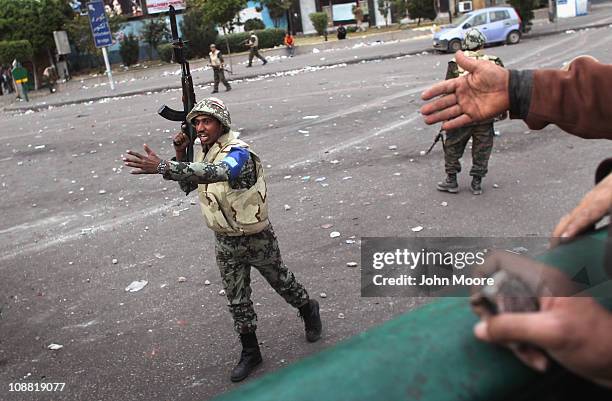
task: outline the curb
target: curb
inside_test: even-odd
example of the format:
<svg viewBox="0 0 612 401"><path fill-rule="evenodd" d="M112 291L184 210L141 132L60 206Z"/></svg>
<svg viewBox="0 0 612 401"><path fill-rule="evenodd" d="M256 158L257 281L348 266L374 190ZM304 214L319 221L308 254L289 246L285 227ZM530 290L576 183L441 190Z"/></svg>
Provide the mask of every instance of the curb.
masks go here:
<svg viewBox="0 0 612 401"><path fill-rule="evenodd" d="M182 85L169 85L146 89L127 92L93 97L74 100L70 100L53 103L49 103L42 105L33 105L29 107L6 107L1 110L5 112L24 112L30 110L37 112L52 107L59 107L74 104L80 104L105 99L111 99L129 96L140 95L148 93L157 93L169 90L181 89ZM344 61L339 61L313 65L313 67L326 67L341 64L351 65L379 60L386 60L394 58L416 55L425 52L436 52L430 47L404 52L398 52L380 56L363 57ZM594 29L606 27L612 25L612 23L608 22L576 27L569 27L548 32L535 33L523 35L523 39L529 39L550 36L563 33L569 30L575 30ZM233 78L243 80L287 72L296 69L292 68L261 74L263 73L238 76ZM213 80L205 80L207 81L193 82L194 86L200 86L213 84ZM232 82L231 78L228 82Z"/></svg>

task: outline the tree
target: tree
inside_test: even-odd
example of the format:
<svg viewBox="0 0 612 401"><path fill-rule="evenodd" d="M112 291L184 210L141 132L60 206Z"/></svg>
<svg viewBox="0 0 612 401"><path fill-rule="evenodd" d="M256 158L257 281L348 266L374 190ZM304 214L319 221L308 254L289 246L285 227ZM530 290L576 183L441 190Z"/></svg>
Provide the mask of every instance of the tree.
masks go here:
<svg viewBox="0 0 612 401"><path fill-rule="evenodd" d="M239 23L239 12L245 8L247 4L247 0L193 0L193 5L201 9L203 13L204 20L209 23L220 25L222 27L224 34L232 31L237 17Z"/></svg>
<svg viewBox="0 0 612 401"><path fill-rule="evenodd" d="M140 34L144 42L148 44L149 46L147 50L148 54L149 60L152 60L153 49L157 50L157 46L164 41L168 40L170 33L165 21L163 17L159 18L151 19L149 21L144 23L140 31Z"/></svg>
<svg viewBox="0 0 612 401"><path fill-rule="evenodd" d="M261 3L267 7L271 18L272 18L275 27L279 29L281 19L285 16L292 4L292 0L261 0Z"/></svg>
<svg viewBox="0 0 612 401"><path fill-rule="evenodd" d="M319 12L315 13L312 13L308 15L315 29L319 35L323 35L325 37L325 41L327 41L327 33L328 17L327 13L323 12Z"/></svg>
<svg viewBox="0 0 612 401"><path fill-rule="evenodd" d="M249 31L260 30L265 29L265 26L264 21L258 18L249 18L251 19L247 19L244 23L244 29L245 31Z"/></svg>
<svg viewBox="0 0 612 401"><path fill-rule="evenodd" d="M45 54L47 50L55 47L53 36L53 31L61 29L65 22L71 19L73 12L66 0L0 0L0 40L28 40L32 46L35 54Z"/></svg>
<svg viewBox="0 0 612 401"><path fill-rule="evenodd" d="M406 17L407 13L407 0L394 0L392 1L391 10L393 20L398 21Z"/></svg>
<svg viewBox="0 0 612 401"><path fill-rule="evenodd" d="M378 10L385 19L385 23L388 28L389 22L389 15L393 4L393 0L378 0L377 5Z"/></svg>
<svg viewBox="0 0 612 401"><path fill-rule="evenodd" d="M521 29L523 33L527 33L531 29L532 21L534 17L533 10L535 6L535 2L532 0L509 0L510 5L516 10L520 17L522 22Z"/></svg>
<svg viewBox="0 0 612 401"><path fill-rule="evenodd" d="M130 34L124 37L120 45L120 55L123 61L124 65L129 66L137 63L139 58L139 41L137 37L130 33Z"/></svg>
<svg viewBox="0 0 612 401"><path fill-rule="evenodd" d="M192 6L191 0L188 4L187 10L181 23L181 31L185 39L189 42L187 46L189 56L205 57L208 53L210 44L215 43L218 36L218 32L213 24L209 22L204 23L204 14L201 8Z"/></svg>
<svg viewBox="0 0 612 401"><path fill-rule="evenodd" d="M435 9L433 0L408 0L407 9L411 19L418 19L417 26L419 26L422 18L433 20L436 18L437 14Z"/></svg>
<svg viewBox="0 0 612 401"><path fill-rule="evenodd" d="M0 0L0 40L8 41L25 40L30 42L34 55L32 61L34 68L35 87L38 87L36 62L43 65L52 62L52 52L55 47L53 36L53 31L62 29L63 24L70 19L73 13L67 0Z"/></svg>
<svg viewBox="0 0 612 401"><path fill-rule="evenodd" d="M0 65L10 65L12 61L16 59L20 62L27 61L31 60L33 56L33 50L31 44L26 40L19 40L15 41L0 41Z"/></svg>

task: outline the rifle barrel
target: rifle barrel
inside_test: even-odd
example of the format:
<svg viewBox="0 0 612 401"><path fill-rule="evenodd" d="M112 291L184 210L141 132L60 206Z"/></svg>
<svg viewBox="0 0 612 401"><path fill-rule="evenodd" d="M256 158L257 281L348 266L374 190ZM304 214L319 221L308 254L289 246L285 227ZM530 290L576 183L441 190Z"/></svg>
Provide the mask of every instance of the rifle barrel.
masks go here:
<svg viewBox="0 0 612 401"><path fill-rule="evenodd" d="M178 39L178 32L176 18L176 13L175 8L171 5L170 4L169 9L171 28L172 37L173 41Z"/></svg>

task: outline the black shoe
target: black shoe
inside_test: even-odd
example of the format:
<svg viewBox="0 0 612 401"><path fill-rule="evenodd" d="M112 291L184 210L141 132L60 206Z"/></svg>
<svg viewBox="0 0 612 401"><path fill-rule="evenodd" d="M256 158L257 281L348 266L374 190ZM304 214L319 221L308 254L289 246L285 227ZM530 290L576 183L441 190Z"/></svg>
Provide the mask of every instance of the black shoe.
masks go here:
<svg viewBox="0 0 612 401"><path fill-rule="evenodd" d="M255 333L254 333L241 334L240 338L242 345L242 350L240 359L237 365L233 369L231 373L231 382L238 382L244 380L262 361L262 359L259 347Z"/></svg>
<svg viewBox="0 0 612 401"><path fill-rule="evenodd" d="M218 90L213 90L211 93L211 94L218 93Z"/></svg>
<svg viewBox="0 0 612 401"><path fill-rule="evenodd" d="M252 67L252 66L253 65L249 64L245 67L249 68Z"/></svg>
<svg viewBox="0 0 612 401"><path fill-rule="evenodd" d="M476 176L474 176L472 180L471 186L471 190L473 194L474 195L478 195L482 194L482 188L481 184L482 180L482 177Z"/></svg>
<svg viewBox="0 0 612 401"><path fill-rule="evenodd" d="M228 92L232 90L232 89L229 85L226 89L226 92Z"/></svg>
<svg viewBox="0 0 612 401"><path fill-rule="evenodd" d="M265 65L269 62L266 60L265 60L263 61L263 65Z"/></svg>
<svg viewBox="0 0 612 401"><path fill-rule="evenodd" d="M305 330L306 338L308 342L315 342L321 338L322 328L322 324L319 311L319 305L317 301L310 299L308 303L299 308L299 316L303 319L305 326Z"/></svg>
<svg viewBox="0 0 612 401"><path fill-rule="evenodd" d="M459 193L456 175L457 174L448 174L446 179L442 182L438 182L437 187L438 191L443 191L451 193Z"/></svg>

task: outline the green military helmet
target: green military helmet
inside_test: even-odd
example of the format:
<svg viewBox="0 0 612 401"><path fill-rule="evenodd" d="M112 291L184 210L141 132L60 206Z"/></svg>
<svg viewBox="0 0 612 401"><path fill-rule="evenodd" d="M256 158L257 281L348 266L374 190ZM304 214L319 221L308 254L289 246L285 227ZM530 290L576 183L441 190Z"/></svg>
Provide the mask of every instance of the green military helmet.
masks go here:
<svg viewBox="0 0 612 401"><path fill-rule="evenodd" d="M486 37L476 28L472 28L466 33L464 38L462 42L462 46L463 50L476 50L485 46L486 41Z"/></svg>
<svg viewBox="0 0 612 401"><path fill-rule="evenodd" d="M208 115L217 119L221 124L223 128L223 132L225 133L230 131L231 123L231 119L229 111L221 99L210 97L204 99L197 103L195 105L191 111L187 114L187 121L191 122L196 117L202 115Z"/></svg>

